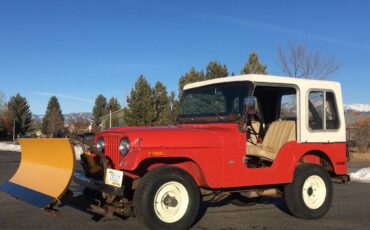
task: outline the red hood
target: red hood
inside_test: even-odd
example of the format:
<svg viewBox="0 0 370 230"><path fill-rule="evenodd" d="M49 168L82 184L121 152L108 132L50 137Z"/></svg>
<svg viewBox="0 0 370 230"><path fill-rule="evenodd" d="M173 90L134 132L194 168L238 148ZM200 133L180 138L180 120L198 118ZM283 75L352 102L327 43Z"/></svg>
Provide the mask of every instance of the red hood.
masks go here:
<svg viewBox="0 0 370 230"><path fill-rule="evenodd" d="M143 126L124 127L112 128L101 132L97 135L107 135L120 133L123 136L127 136L134 147L136 139L140 138L140 147L150 147L183 148L189 147L208 148L219 148L223 147L224 141L224 135L228 135L228 131L235 130L237 124L193 124L191 125L167 126L163 127Z"/></svg>

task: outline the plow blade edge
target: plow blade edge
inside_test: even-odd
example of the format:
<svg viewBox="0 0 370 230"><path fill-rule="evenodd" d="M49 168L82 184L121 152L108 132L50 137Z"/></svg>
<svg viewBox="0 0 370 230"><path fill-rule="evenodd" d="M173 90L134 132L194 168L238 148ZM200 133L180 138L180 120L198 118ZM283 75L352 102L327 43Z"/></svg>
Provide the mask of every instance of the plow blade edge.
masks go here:
<svg viewBox="0 0 370 230"><path fill-rule="evenodd" d="M67 190L72 178L74 167L74 151L68 139L17 139L21 145L21 161L18 169L14 176L5 184L0 187L0 190L9 194L32 205L42 208L46 207L55 201L60 199Z"/></svg>

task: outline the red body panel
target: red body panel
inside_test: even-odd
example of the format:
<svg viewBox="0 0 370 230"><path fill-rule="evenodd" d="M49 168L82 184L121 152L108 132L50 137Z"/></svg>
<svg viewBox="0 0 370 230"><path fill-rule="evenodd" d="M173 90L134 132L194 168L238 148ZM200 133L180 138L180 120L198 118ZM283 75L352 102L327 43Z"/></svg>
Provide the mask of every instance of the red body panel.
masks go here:
<svg viewBox="0 0 370 230"><path fill-rule="evenodd" d="M303 143L289 142L281 148L272 165L267 168L248 168L244 161L246 154L246 134L240 131L236 123L216 124L192 124L167 127L124 127L107 130L98 134L97 137L103 136L114 144L107 143L106 153L113 162L115 168L134 173L140 171L144 167L152 168L165 164L170 164L184 169L193 176L198 185L215 189L220 188L245 187L250 186L279 184L291 182L294 174L294 169L304 155L310 152L320 152L330 159L336 174L341 175L346 174L346 143ZM131 151L124 157L120 156L118 150L119 138L128 137L131 143ZM305 161L316 163L318 158L314 156L305 156ZM170 159L181 159L171 163Z"/></svg>

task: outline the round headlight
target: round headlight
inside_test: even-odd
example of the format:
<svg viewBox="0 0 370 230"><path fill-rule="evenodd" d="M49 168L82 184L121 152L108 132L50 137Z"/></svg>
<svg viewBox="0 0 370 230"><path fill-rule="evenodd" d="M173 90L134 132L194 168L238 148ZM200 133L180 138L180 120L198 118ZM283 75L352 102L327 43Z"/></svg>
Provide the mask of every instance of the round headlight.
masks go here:
<svg viewBox="0 0 370 230"><path fill-rule="evenodd" d="M99 151L103 152L105 147L105 141L103 137L99 137L96 143L96 146Z"/></svg>
<svg viewBox="0 0 370 230"><path fill-rule="evenodd" d="M128 139L126 138L125 138L121 140L119 146L119 151L122 156L125 156L128 152L130 148L130 144Z"/></svg>

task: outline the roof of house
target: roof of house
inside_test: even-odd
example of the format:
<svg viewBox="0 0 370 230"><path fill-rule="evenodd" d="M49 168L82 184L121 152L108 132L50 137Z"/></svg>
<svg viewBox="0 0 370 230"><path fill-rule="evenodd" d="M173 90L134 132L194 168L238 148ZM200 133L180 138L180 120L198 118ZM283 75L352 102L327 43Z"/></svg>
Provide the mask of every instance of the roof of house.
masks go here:
<svg viewBox="0 0 370 230"><path fill-rule="evenodd" d="M348 112L350 113L345 113L345 119L347 128L351 128L352 127L357 123L365 119L370 116L369 114L356 112Z"/></svg>

